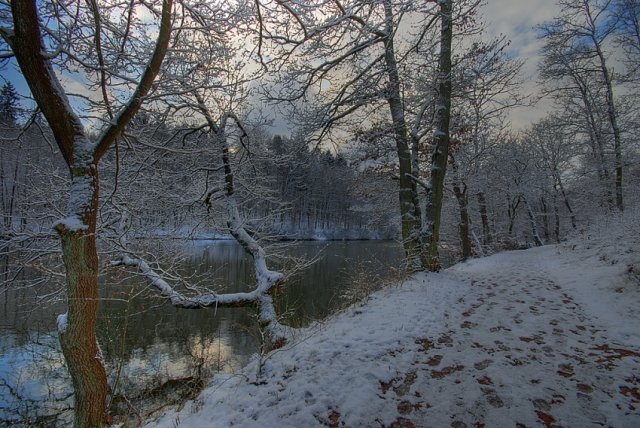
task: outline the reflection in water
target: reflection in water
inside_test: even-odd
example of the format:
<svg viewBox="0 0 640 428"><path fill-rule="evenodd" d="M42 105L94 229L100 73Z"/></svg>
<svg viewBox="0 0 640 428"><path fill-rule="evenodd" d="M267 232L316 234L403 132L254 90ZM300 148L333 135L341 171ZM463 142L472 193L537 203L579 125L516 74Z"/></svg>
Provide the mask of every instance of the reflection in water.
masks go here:
<svg viewBox="0 0 640 428"><path fill-rule="evenodd" d="M254 310L239 308L189 310L173 308L149 290L144 280L120 270L103 279L99 341L111 377L109 384L132 395L142 387L157 386L171 378L181 378L214 371L232 372L240 368L259 347L258 333ZM34 290L24 289L16 290L8 289L3 293L0 314L3 333L0 340L0 424L10 418L57 413L71 404L68 376L64 368L54 329L55 317L66 309L60 301L34 309ZM402 254L400 246L392 242L353 241L349 242L302 242L285 247L281 252L300 258L319 258L316 262L293 275L276 297L277 308L289 324L297 326L322 318L344 305L340 300L341 295L365 276L367 280L387 274L401 262ZM239 245L231 241L197 241L186 244L187 257L176 270L190 279L190 283L201 282L213 290L230 292L250 290L254 284L252 264ZM276 264L287 266L287 261L277 260ZM52 290L40 291L42 295Z"/></svg>

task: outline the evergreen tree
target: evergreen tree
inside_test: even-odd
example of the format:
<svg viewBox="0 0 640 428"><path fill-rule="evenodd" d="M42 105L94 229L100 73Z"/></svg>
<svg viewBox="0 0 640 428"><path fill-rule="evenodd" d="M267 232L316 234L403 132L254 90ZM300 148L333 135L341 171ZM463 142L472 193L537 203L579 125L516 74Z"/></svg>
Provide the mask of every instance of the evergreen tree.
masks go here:
<svg viewBox="0 0 640 428"><path fill-rule="evenodd" d="M6 82L3 86L0 92L0 123L5 124L14 124L17 122L18 114L18 100L19 98L15 89L11 82Z"/></svg>

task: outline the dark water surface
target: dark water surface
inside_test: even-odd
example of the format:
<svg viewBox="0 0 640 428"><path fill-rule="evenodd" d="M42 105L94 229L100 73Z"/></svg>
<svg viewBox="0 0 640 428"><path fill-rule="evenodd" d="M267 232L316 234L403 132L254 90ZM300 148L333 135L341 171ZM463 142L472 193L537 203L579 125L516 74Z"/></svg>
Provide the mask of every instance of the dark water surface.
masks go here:
<svg viewBox="0 0 640 428"><path fill-rule="evenodd" d="M124 270L117 270L104 279L99 327L99 340L110 377L110 384L127 393L160 384L171 378L180 378L218 371L231 372L245 364L250 356L258 351L260 342L254 310L241 308L212 308L196 310L176 309L157 297L142 278L132 276ZM34 302L34 296L49 293L30 289L5 289L0 296L0 424L30 416L55 413L69 406L70 389L59 348L55 326L56 316L66 310L62 299L54 293ZM276 296L277 309L287 324L300 326L325 317L345 305L346 299L362 294L374 279L391 275L402 261L402 251L399 243L384 241L300 242L281 249L282 254L304 259L317 259L314 263L296 272ZM252 262L234 241L193 241L185 246L186 257L177 262L176 270L185 276L189 283L204 284L217 291L249 291L254 285ZM291 261L283 261L284 266L291 266Z"/></svg>

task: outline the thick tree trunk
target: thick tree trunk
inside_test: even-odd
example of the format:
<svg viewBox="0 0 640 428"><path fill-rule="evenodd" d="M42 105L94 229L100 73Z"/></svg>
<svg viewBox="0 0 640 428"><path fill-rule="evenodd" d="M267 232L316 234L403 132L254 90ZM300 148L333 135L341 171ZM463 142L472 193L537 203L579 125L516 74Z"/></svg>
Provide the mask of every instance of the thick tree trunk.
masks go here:
<svg viewBox="0 0 640 428"><path fill-rule="evenodd" d="M99 301L98 286L98 259L95 235L98 204L99 180L97 169L94 164L90 164L85 170L77 169L73 171L71 194L67 217L56 224L55 228L60 236L65 267L68 309L66 314L59 317L58 324L61 346L71 377L74 390L74 427L97 427L102 426L106 409L107 379L96 337L96 327Z"/></svg>
<svg viewBox="0 0 640 428"><path fill-rule="evenodd" d="M389 106L393 124L396 147L399 163L399 199L401 219L401 226L403 245L409 266L414 269L421 269L426 267L421 259L422 245L420 240L421 220L422 215L417 193L417 186L413 176L412 163L412 155L408 139L408 134L404 112L404 108L401 97L400 80L395 54L393 36L395 32L393 25L393 13L390 1L385 1L384 5L386 21L385 31L387 35L385 42L385 62L388 79L388 96L387 101Z"/></svg>
<svg viewBox="0 0 640 428"><path fill-rule="evenodd" d="M451 49L453 35L452 30L452 0L440 0L441 29L440 40L438 99L436 105L436 129L434 135L434 144L431 167L431 188L427 198L425 213L426 219L422 229L424 246L423 263L432 271L440 270L440 262L438 249L440 237L441 214L443 202L443 192L448 156L450 136L449 128L451 113L451 99L452 87L451 72L452 68Z"/></svg>

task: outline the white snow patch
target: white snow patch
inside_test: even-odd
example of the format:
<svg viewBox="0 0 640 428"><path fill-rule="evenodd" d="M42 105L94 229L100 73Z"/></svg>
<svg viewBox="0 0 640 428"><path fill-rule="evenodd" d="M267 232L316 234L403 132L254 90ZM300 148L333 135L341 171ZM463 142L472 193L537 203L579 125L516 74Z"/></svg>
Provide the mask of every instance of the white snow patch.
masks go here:
<svg viewBox="0 0 640 428"><path fill-rule="evenodd" d="M64 333L66 330L68 323L68 312L66 312L57 316L57 328L59 333Z"/></svg>

